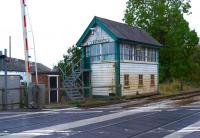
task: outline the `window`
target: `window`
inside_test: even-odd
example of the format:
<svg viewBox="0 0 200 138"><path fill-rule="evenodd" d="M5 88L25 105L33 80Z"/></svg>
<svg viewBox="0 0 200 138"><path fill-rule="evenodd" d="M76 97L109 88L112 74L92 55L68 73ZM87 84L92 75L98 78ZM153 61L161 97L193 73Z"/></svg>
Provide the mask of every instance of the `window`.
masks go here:
<svg viewBox="0 0 200 138"><path fill-rule="evenodd" d="M139 77L138 87L143 87L143 75L140 74Z"/></svg>
<svg viewBox="0 0 200 138"><path fill-rule="evenodd" d="M156 53L156 49L150 48L148 48L147 51L147 61L150 62L156 62L156 57L157 57Z"/></svg>
<svg viewBox="0 0 200 138"><path fill-rule="evenodd" d="M155 86L155 75L151 74L150 78L151 80L150 86Z"/></svg>
<svg viewBox="0 0 200 138"><path fill-rule="evenodd" d="M124 76L124 87L129 87L129 76L130 75L126 74Z"/></svg>
<svg viewBox="0 0 200 138"><path fill-rule="evenodd" d="M98 45L92 45L90 51L91 58L91 62L98 61L100 61L101 56L100 51L100 44L96 44Z"/></svg>
<svg viewBox="0 0 200 138"><path fill-rule="evenodd" d="M112 60L110 61L114 60L115 47L113 46L115 46L114 43L105 43L103 44L102 45L102 53L103 57L102 55L103 60Z"/></svg>
<svg viewBox="0 0 200 138"><path fill-rule="evenodd" d="M132 60L132 50L131 46L125 45L124 48L124 60Z"/></svg>
<svg viewBox="0 0 200 138"><path fill-rule="evenodd" d="M91 62L95 62L105 60L113 61L114 59L115 47L114 43L101 43L103 44L99 44L91 45L90 47L90 51L89 51L91 59ZM87 52L87 48L86 51L86 55L88 55Z"/></svg>
<svg viewBox="0 0 200 138"><path fill-rule="evenodd" d="M90 47L86 47L86 57L89 57L90 55Z"/></svg>
<svg viewBox="0 0 200 138"><path fill-rule="evenodd" d="M135 60L138 61L145 61L145 48L141 47L136 47L134 52L135 56Z"/></svg>
<svg viewBox="0 0 200 138"><path fill-rule="evenodd" d="M133 49L133 47L128 45L122 44L124 45L120 45L120 59L123 60L133 60L133 53L132 55L133 51L132 53Z"/></svg>

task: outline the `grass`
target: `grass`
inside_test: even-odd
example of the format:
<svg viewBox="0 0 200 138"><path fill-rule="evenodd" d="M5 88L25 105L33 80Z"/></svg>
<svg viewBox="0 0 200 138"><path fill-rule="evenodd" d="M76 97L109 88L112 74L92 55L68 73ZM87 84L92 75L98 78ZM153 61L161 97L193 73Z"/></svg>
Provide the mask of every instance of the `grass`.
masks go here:
<svg viewBox="0 0 200 138"><path fill-rule="evenodd" d="M73 105L66 103L55 103L51 104L45 105L45 109L59 109L66 108L73 107Z"/></svg>
<svg viewBox="0 0 200 138"><path fill-rule="evenodd" d="M112 100L120 102L128 101L136 99L144 98L153 96L154 97L158 97L158 99L163 97L164 98L171 97L175 96L179 94L186 93L194 91L200 90L200 84L198 83L184 83L183 85L183 89L181 92L180 87L180 83L177 81L172 81L174 82L169 82L161 83L160 86L160 95L154 96L157 94L155 93L148 93L136 95L122 97L117 99L115 96ZM94 104L99 104L107 102L109 104L111 99L103 99L103 102L101 102L102 99L99 100L95 99L91 101L87 101L85 105Z"/></svg>
<svg viewBox="0 0 200 138"><path fill-rule="evenodd" d="M121 103L129 101L136 99L144 98L149 97L155 95L155 93L148 93L150 94L146 93L148 94L142 94L130 96L124 97L116 97L100 98L86 99L85 101L81 102L67 102L63 100L62 99L61 103L50 104L45 106L46 109L56 109L72 107L90 108L95 107L104 106L108 105Z"/></svg>
<svg viewBox="0 0 200 138"><path fill-rule="evenodd" d="M67 102L63 99L62 101L61 99L61 103L46 105L46 108L51 108L58 109L60 108L75 107L89 108L103 106L108 105L121 103L130 101L136 99L140 99L148 97L150 101L158 100L159 99L163 99L175 96L182 93L187 93L191 91L199 90L199 87L200 85L196 84L194 84L184 83L183 90L184 91L180 91L180 84L178 81L174 81L172 82L168 82L160 84L160 95L154 96L157 94L155 93L150 93L135 95L123 97L117 97L101 98L86 99L85 101L81 102ZM188 100L177 101L181 104L182 104L193 101L192 99L188 99ZM151 97L152 95L152 99Z"/></svg>
<svg viewBox="0 0 200 138"><path fill-rule="evenodd" d="M88 99L87 100L83 102L78 104L78 107L87 108L97 107L102 106L108 105L121 103L130 101L136 99L144 98L149 97L155 95L155 93L148 93L150 94L146 93L148 94L132 95L134 96L120 97L121 98L117 97L104 98L100 98Z"/></svg>
<svg viewBox="0 0 200 138"><path fill-rule="evenodd" d="M107 105L112 103L111 100L107 99L102 99L104 98L100 99L91 99L87 100L81 104L78 105L78 107L89 108L102 106Z"/></svg>
<svg viewBox="0 0 200 138"><path fill-rule="evenodd" d="M156 95L157 95L156 97L158 99L159 99L163 96L162 95L158 95L156 94L158 93L147 93L143 94L135 95L130 96L120 97L121 98L117 97L104 98L100 98L86 99L85 101L81 102L64 102L55 104L51 104L46 106L47 109L57 109L62 108L73 107L90 108L104 106L109 105L122 103L131 101L136 99L149 98L151 99L151 96L155 98L155 94ZM154 99L150 100L151 101Z"/></svg>
<svg viewBox="0 0 200 138"><path fill-rule="evenodd" d="M162 83L160 85L160 94L165 96L176 95L178 94L192 91L199 90L199 85L192 83L184 83L182 92L180 89L180 83L177 81L172 81L174 82L170 82Z"/></svg>

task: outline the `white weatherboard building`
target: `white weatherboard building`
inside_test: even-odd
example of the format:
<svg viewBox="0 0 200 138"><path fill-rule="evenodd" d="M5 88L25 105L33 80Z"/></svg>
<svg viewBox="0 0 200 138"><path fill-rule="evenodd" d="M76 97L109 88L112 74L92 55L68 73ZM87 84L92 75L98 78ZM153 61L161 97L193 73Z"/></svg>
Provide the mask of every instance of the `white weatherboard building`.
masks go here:
<svg viewBox="0 0 200 138"><path fill-rule="evenodd" d="M82 51L82 69L88 69L91 71L84 72L84 87L90 87L92 91L90 91L93 96L108 96L112 95L123 96L139 94L144 93L154 93L158 92L158 76L159 58L158 50L163 46L142 29L135 27L131 27L125 24L105 19L95 16L77 43L77 47L81 47ZM89 96L89 92L88 89L84 89L84 96Z"/></svg>

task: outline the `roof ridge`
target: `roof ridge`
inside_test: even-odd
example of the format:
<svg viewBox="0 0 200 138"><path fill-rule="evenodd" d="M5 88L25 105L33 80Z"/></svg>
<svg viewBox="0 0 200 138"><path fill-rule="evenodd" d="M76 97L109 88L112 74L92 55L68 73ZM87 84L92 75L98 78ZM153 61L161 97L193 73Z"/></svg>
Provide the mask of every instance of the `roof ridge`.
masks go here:
<svg viewBox="0 0 200 138"><path fill-rule="evenodd" d="M85 40L88 35L90 31L90 28L94 26L96 24L102 27L106 33L110 35L113 39L115 41L120 40L125 41L129 41L135 43L139 43L155 47L158 47L163 46L148 33L143 29L137 26L131 26L125 23L121 22L119 22L104 18L96 16L95 15L92 21L91 21L89 25L84 32L76 44L79 46L81 46L82 42Z"/></svg>
<svg viewBox="0 0 200 138"><path fill-rule="evenodd" d="M119 24L124 25L131 28L141 29L144 30L142 28L135 26L131 26L123 22L119 22L114 20L111 20L109 19L96 16L95 16L98 20L98 18L112 22L118 23Z"/></svg>
<svg viewBox="0 0 200 138"><path fill-rule="evenodd" d="M24 61L25 63L25 60L24 59L16 58L11 57L11 61L12 60ZM44 65L44 64L40 62L36 62L37 64L41 64ZM28 62L35 63L35 61L34 61L30 61ZM10 58L9 56L8 58ZM45 64L45 66L46 66L46 65Z"/></svg>

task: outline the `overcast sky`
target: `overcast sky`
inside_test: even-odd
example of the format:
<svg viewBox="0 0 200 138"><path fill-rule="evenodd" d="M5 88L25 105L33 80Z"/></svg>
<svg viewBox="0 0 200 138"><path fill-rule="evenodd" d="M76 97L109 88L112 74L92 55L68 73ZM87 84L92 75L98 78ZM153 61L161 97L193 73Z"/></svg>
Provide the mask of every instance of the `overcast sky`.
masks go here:
<svg viewBox="0 0 200 138"><path fill-rule="evenodd" d="M62 59L63 54L66 53L67 48L72 45L76 43L92 19L95 15L101 17L117 21L122 22L123 15L126 5L126 0L27 0L28 9L35 38L36 49L37 61L46 65L52 68L58 61ZM8 38L10 34L12 37L12 57L24 59L24 49L22 32L21 13L20 0L0 0L0 50L3 50L4 48L8 48ZM200 1L198 0L192 0L192 15L185 18L189 21L191 29L195 29L200 36L200 21L199 17L200 9L199 11ZM31 33L28 33L30 52L32 62L33 60L33 46Z"/></svg>

